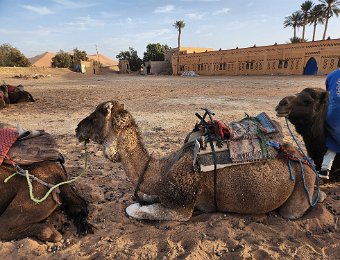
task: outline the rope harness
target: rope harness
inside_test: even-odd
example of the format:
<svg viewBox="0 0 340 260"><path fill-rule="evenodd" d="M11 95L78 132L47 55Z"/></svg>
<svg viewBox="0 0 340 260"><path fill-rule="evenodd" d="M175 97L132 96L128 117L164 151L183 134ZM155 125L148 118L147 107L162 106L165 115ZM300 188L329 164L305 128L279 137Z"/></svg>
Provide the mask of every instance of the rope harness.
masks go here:
<svg viewBox="0 0 340 260"><path fill-rule="evenodd" d="M5 184L6 183L13 177L18 174L18 175L26 177L27 182L29 189L30 199L36 203L40 203L46 200L48 196L60 186L62 185L69 184L77 180L87 171L88 165L88 153L86 143L85 141L84 146L85 153L84 156L84 161L85 161L83 170L78 176L66 181L64 181L54 185L41 180L33 175L29 174L29 171L22 168L17 164L9 158L6 155L6 158L16 170L16 172L11 175L4 180ZM43 197L39 199L34 196L33 192L33 188L32 181L36 181L41 184L45 186L49 189ZM64 170L66 173L66 171L61 161L59 161L59 162ZM60 203L53 195L53 197L59 205Z"/></svg>
<svg viewBox="0 0 340 260"><path fill-rule="evenodd" d="M319 198L320 190L320 182L318 176L318 174L315 168L314 163L306 154L303 150L301 146L296 139L294 135L289 126L288 117L289 116L285 116L286 125L291 136L298 147L300 152L303 154L304 158L302 161L301 159L294 156L292 157L294 158L288 158L288 165L290 173L290 175L294 178L290 161L292 159L299 162L301 171L304 188L305 189L310 206L313 207L317 204ZM317 194L314 201L312 202L311 200L309 191L307 187L305 179L305 175L303 167L302 163L304 163L310 166L315 174L317 182Z"/></svg>

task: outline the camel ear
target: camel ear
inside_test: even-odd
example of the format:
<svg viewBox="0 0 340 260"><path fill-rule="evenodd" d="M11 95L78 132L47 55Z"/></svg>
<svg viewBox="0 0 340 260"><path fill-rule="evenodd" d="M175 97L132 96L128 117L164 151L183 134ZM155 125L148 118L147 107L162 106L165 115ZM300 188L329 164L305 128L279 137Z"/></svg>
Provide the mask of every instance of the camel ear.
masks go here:
<svg viewBox="0 0 340 260"><path fill-rule="evenodd" d="M324 103L328 102L329 96L329 92L327 91L325 91L321 93L320 96L319 101L320 99L320 103Z"/></svg>
<svg viewBox="0 0 340 260"><path fill-rule="evenodd" d="M106 114L108 117L111 113L111 111L113 106L112 102L106 102L108 103L104 104L104 107L103 107Z"/></svg>

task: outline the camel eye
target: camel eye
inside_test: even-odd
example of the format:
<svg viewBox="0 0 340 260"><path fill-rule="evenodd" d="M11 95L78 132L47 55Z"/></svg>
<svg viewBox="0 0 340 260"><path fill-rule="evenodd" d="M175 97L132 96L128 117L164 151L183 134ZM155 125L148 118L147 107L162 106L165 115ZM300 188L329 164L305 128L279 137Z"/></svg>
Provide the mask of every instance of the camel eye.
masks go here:
<svg viewBox="0 0 340 260"><path fill-rule="evenodd" d="M306 99L302 102L306 105L311 105L312 103L313 102L309 99Z"/></svg>

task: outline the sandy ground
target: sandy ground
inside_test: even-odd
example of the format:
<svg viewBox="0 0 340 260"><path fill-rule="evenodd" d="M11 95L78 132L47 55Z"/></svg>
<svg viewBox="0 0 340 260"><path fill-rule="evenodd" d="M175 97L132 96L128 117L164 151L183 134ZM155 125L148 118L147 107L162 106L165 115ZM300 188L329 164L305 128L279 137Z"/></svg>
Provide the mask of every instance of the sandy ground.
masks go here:
<svg viewBox="0 0 340 260"><path fill-rule="evenodd" d="M260 215L242 215L227 213L206 214L201 212L195 212L191 220L185 223L167 221L163 222L139 221L126 217L124 209L132 203L133 187L127 178L120 164L110 162L102 156L100 148L94 144L90 144L91 153L89 171L75 186L80 194L90 202L90 221L96 228L95 233L84 237L77 237L73 224L59 211L54 213L47 221L55 224L58 229L63 231L64 241L57 243L45 243L30 238L0 243L0 258L5 259L183 259L320 259L340 259L340 237L338 220L340 213L340 184L332 183L323 184L321 188L328 196L325 202L308 211L304 217L296 221L291 221L281 218L276 211ZM38 100L34 103L13 105L0 111L0 121L15 124L20 123L25 129L44 129L56 138L61 151L65 155L68 171L74 176L80 173L83 166L82 147L75 138L75 129L79 121L89 114L101 102L114 99L124 102L139 124L147 148L158 156L163 156L180 147L185 136L192 128L196 121L195 112L199 112L201 107L208 107L215 111L218 118L227 121L242 119L245 112L253 116L264 110L275 119L274 108L280 99L287 95L296 93L306 87L323 87L325 78L321 77L286 76L226 77L202 77L146 76L125 76L113 74L92 77L73 73L59 72L48 78L23 80L11 78L10 75L0 75L0 81L5 80L9 84L23 84L30 93Z"/></svg>

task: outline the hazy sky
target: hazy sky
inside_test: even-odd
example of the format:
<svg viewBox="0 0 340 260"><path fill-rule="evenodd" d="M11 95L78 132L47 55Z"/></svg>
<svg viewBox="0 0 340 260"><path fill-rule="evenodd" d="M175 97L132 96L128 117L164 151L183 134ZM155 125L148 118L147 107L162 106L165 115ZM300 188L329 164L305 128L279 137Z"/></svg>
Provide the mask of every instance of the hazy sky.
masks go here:
<svg viewBox="0 0 340 260"><path fill-rule="evenodd" d="M287 42L293 33L292 29L283 27L284 18L300 8L302 1L292 0L233 1L225 0L181 0L171 1L149 0L126 0L122 1L112 0L33 0L29 1L21 0L0 0L0 44L9 43L23 52L26 56L31 57L46 51L56 52L61 49L67 51L77 48L81 50L86 50L88 54L94 54L96 44L100 53L113 58L122 50L127 50L129 46L135 48L141 58L147 44L159 42L173 47L177 47L177 31L172 25L177 20L185 20L186 26L182 32L181 46L206 47L228 49L237 47L261 46ZM334 38L340 38L340 18L331 18L327 36ZM312 27L307 26L306 38L312 39ZM319 26L317 30L317 39L321 38L324 26Z"/></svg>

